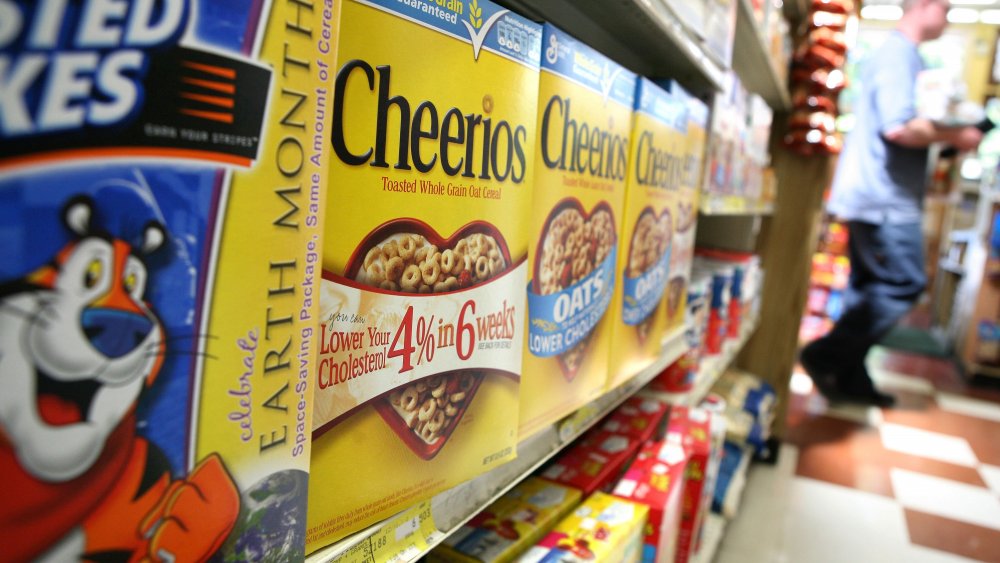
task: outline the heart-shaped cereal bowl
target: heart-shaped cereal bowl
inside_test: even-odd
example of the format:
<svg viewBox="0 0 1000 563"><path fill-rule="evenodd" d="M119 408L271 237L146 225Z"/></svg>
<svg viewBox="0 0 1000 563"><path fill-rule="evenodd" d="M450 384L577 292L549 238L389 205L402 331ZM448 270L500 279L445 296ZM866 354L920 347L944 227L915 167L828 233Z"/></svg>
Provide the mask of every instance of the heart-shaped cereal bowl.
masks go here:
<svg viewBox="0 0 1000 563"><path fill-rule="evenodd" d="M566 289L577 283L606 258L617 242L614 214L609 204L604 201L597 203L588 213L578 198L568 197L558 202L551 210L544 224L534 255L534 275L532 281L532 291L538 295L549 295ZM568 350L555 356L566 381L573 381L586 357L593 334L592 330Z"/></svg>
<svg viewBox="0 0 1000 563"><path fill-rule="evenodd" d="M383 223L368 234L357 247L346 264L345 277L369 287L373 291L392 294L409 294L422 293L429 297L439 294L463 291L509 271L513 264L506 241L496 227L483 221L473 221L461 227L448 237L443 237L425 222L414 218L400 218ZM468 409L488 370L468 369L434 374L396 388L375 399L372 404L386 423L411 450L425 460L432 459L444 446ZM389 274L393 257L404 260L404 270L416 264L421 250L432 247L438 251L437 272L444 279L437 281L422 277L428 273L422 265L420 284L408 289L399 282L396 287L384 285L371 275L373 264L380 263L384 274ZM436 416L432 407L426 407L424 419L414 419L413 411L393 402L393 398L401 398L404 392L408 399L419 400L422 407L431 398L438 402L446 417ZM449 400L441 405L439 398L420 388L435 378L449 382L441 393L447 393ZM444 268L444 255L451 251L454 264ZM476 259L460 264L463 257L474 255ZM452 400L457 392L461 394L460 400ZM455 252L464 246L467 250L461 253ZM455 278L454 284L449 284L448 277Z"/></svg>
<svg viewBox="0 0 1000 563"><path fill-rule="evenodd" d="M664 208L658 215L651 206L647 206L640 213L632 232L629 248L628 260L624 271L625 277L634 278L644 273L659 261L667 250L671 248L672 238L672 219L670 211ZM652 314L635 325L640 343L644 343L649 334ZM655 313L657 306L651 310Z"/></svg>
<svg viewBox="0 0 1000 563"><path fill-rule="evenodd" d="M374 401L373 406L386 423L411 450L424 460L431 460L441 451L468 409L486 374L486 370L456 370L412 381L381 396ZM435 395L435 390L440 390L440 396Z"/></svg>

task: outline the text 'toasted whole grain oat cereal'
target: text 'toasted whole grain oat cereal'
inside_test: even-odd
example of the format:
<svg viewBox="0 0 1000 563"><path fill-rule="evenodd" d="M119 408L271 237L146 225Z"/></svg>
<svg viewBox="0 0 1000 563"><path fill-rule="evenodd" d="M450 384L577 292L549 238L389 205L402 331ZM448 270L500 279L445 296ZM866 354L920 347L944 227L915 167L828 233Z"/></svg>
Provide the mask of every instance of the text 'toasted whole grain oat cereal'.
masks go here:
<svg viewBox="0 0 1000 563"><path fill-rule="evenodd" d="M621 246L617 270L622 276L621 288L613 297L613 325L608 387L615 387L648 366L661 355L663 338L668 335L666 309L660 305L672 274L671 263L677 220L677 202L683 181L687 118L686 104L643 77L637 83L625 207L620 230Z"/></svg>
<svg viewBox="0 0 1000 563"><path fill-rule="evenodd" d="M313 465L324 477L310 493L307 543L311 551L513 458L517 435L518 392L522 359L528 241L541 27L487 1L361 0L345 2L336 71L332 76L332 146L329 206L323 260L320 360L314 378L317 397L314 421Z"/></svg>
<svg viewBox="0 0 1000 563"><path fill-rule="evenodd" d="M543 36L538 108L538 138L535 150L535 181L529 254L528 311L525 360L521 388L521 437L528 436L580 407L605 390L611 332L608 310L619 279L615 270L620 244L618 229L623 212L636 77L585 44L547 23Z"/></svg>
<svg viewBox="0 0 1000 563"><path fill-rule="evenodd" d="M0 2L0 321L0 477L5 493L0 508L0 551L6 560L96 561L302 560L305 547L305 514L309 473L313 361L318 345L315 327L331 99L330 80L339 10L331 3L138 0L115 2Z"/></svg>

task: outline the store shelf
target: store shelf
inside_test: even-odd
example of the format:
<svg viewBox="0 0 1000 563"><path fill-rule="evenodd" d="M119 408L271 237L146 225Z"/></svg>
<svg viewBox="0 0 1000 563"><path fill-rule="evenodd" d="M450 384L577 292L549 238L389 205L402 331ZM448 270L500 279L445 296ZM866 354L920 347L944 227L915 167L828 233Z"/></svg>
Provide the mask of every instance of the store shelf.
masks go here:
<svg viewBox="0 0 1000 563"><path fill-rule="evenodd" d="M663 353L658 360L615 389L610 391L572 415L519 443L516 459L476 478L439 494L432 499L418 504L397 515L317 552L305 559L310 563L352 563L392 561L397 562L414 561L452 534L476 514L536 470L688 351L682 328L664 339Z"/></svg>
<svg viewBox="0 0 1000 563"><path fill-rule="evenodd" d="M692 563L712 563L724 536L726 526L728 522L724 517L711 511L706 517L702 529L701 549L691 559Z"/></svg>
<svg viewBox="0 0 1000 563"><path fill-rule="evenodd" d="M730 365L752 335L759 325L760 319L759 314L744 320L739 338L727 340L719 354L702 358L700 364L699 371L696 377L694 387L688 392L675 394L658 392L649 393L657 398L676 405L696 406L705 398L716 382Z"/></svg>
<svg viewBox="0 0 1000 563"><path fill-rule="evenodd" d="M939 260L939 266L942 270L961 276L965 276L965 268L959 263L955 261L946 259Z"/></svg>
<svg viewBox="0 0 1000 563"><path fill-rule="evenodd" d="M787 84L779 75L772 59L763 34L756 22L750 0L737 0L738 8L735 43L733 54L733 67L747 89L759 95L775 110L787 110L792 106Z"/></svg>
<svg viewBox="0 0 1000 563"><path fill-rule="evenodd" d="M756 201L752 201L738 196L719 196L715 197L706 197L702 198L699 207L700 214L714 216L739 215L769 215L773 213L774 209L773 204Z"/></svg>
<svg viewBox="0 0 1000 563"><path fill-rule="evenodd" d="M533 19L550 22L587 43L629 69L644 76L676 79L694 92L706 92L718 90L722 84L723 69L710 58L697 41L691 38L671 11L661 1L647 0L499 0L499 3Z"/></svg>

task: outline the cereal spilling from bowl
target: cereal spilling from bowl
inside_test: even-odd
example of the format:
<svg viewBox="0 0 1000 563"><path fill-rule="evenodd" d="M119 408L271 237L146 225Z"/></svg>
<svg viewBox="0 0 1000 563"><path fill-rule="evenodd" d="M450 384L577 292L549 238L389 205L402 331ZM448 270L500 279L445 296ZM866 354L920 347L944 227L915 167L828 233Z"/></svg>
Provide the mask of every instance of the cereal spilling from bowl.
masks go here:
<svg viewBox="0 0 1000 563"><path fill-rule="evenodd" d="M389 396L389 401L395 411L409 428L426 443L432 444L445 435L458 419L472 395L475 385L475 375L466 371L444 375L434 375L408 384L391 392Z"/></svg>
<svg viewBox="0 0 1000 563"><path fill-rule="evenodd" d="M503 272L507 265L497 241L489 235L474 233L458 240L454 247L442 250L428 241L424 236L416 234L397 234L372 247L367 253L355 279L363 283L386 290L428 294L458 290L480 283Z"/></svg>

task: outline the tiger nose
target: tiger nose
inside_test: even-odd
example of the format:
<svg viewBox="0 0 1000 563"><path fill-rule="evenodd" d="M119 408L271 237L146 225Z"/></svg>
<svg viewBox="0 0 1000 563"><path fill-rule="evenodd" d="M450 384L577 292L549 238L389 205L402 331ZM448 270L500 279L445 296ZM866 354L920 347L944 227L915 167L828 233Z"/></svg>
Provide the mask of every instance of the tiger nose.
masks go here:
<svg viewBox="0 0 1000 563"><path fill-rule="evenodd" d="M119 358L136 349L150 333L154 324L144 315L119 310L103 308L90 308L83 311L81 322L84 332L92 345L100 352L110 358Z"/></svg>

